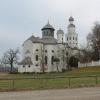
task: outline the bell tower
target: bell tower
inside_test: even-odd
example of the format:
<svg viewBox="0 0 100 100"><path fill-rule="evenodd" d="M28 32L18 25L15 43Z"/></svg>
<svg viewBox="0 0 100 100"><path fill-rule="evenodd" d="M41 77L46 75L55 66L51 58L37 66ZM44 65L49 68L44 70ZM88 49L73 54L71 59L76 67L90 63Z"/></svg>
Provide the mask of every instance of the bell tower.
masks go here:
<svg viewBox="0 0 100 100"><path fill-rule="evenodd" d="M71 17L69 17L69 21L68 30L66 37L66 41L69 47L73 48L77 47L78 49L78 33L77 35L75 28L76 30L74 23L74 19L71 15Z"/></svg>
<svg viewBox="0 0 100 100"><path fill-rule="evenodd" d="M63 43L64 41L64 34L63 30L59 29L57 32L57 43Z"/></svg>

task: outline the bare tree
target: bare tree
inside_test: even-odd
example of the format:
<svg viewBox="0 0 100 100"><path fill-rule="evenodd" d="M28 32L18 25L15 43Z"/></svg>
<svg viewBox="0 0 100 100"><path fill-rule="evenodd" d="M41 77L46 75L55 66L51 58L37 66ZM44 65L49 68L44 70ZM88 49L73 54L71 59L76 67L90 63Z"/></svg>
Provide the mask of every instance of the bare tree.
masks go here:
<svg viewBox="0 0 100 100"><path fill-rule="evenodd" d="M6 52L5 52L2 58L2 62L3 64L7 64L10 65L11 69L10 70L11 73L13 70L13 64L17 62L17 59L18 49L15 50L11 49L10 49Z"/></svg>
<svg viewBox="0 0 100 100"><path fill-rule="evenodd" d="M59 72L59 68L58 67L60 60L59 58L54 58L54 60L52 61L56 62L57 71Z"/></svg>
<svg viewBox="0 0 100 100"><path fill-rule="evenodd" d="M45 71L45 69L44 64L45 63L44 59L45 61L44 56L45 58L44 51L44 47L45 46L41 45L39 51L38 50L37 54L39 57L39 59L41 67L43 74Z"/></svg>
<svg viewBox="0 0 100 100"><path fill-rule="evenodd" d="M58 45L58 52L57 56L60 60L62 63L63 68L65 71L65 66L67 70L68 68L67 64L68 66L68 50L66 42L65 44L64 42L60 48Z"/></svg>
<svg viewBox="0 0 100 100"><path fill-rule="evenodd" d="M87 63L92 61L92 52L88 47L87 45L86 47L84 47L80 48L80 52L78 56L79 56L79 61L83 63L86 63L87 66Z"/></svg>
<svg viewBox="0 0 100 100"><path fill-rule="evenodd" d="M92 50L92 60L99 60L100 58L100 24L99 23L95 23L94 28L93 26L92 32L88 34L87 39L88 43Z"/></svg>

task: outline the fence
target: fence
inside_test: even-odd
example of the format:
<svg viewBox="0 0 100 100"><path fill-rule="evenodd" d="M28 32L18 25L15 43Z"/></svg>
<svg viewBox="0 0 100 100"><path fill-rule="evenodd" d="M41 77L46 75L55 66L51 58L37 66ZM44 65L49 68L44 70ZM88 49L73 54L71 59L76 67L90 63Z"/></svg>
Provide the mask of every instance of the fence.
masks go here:
<svg viewBox="0 0 100 100"><path fill-rule="evenodd" d="M63 77L47 78L14 78L16 79L8 78L6 79L0 78L0 91L15 90L31 90L29 89L34 90L47 89L66 88L82 87L95 86L100 84L100 76L82 76L80 77Z"/></svg>
<svg viewBox="0 0 100 100"><path fill-rule="evenodd" d="M80 63L79 61L78 66L79 67L89 67L96 66L100 66L100 61L91 61L93 62L85 63Z"/></svg>

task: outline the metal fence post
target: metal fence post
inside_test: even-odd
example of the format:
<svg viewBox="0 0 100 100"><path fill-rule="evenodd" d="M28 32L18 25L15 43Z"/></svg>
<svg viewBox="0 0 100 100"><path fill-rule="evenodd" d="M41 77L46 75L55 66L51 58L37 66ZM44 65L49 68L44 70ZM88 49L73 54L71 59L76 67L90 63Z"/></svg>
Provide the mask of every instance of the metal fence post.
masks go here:
<svg viewBox="0 0 100 100"><path fill-rule="evenodd" d="M12 88L14 91L15 87L15 81L16 80L12 79Z"/></svg>
<svg viewBox="0 0 100 100"><path fill-rule="evenodd" d="M98 84L98 80L97 76L95 76L96 86Z"/></svg>
<svg viewBox="0 0 100 100"><path fill-rule="evenodd" d="M70 81L72 79L70 77L68 78L69 84L68 82L69 86L70 89L71 85L70 87L71 83Z"/></svg>

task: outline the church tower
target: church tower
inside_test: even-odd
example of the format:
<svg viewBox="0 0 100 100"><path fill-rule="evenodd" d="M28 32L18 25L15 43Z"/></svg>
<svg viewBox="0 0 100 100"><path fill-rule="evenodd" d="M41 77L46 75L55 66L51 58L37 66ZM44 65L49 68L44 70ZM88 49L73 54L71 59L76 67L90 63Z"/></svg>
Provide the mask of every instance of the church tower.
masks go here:
<svg viewBox="0 0 100 100"><path fill-rule="evenodd" d="M42 31L42 38L54 38L54 32L55 30L52 25L49 24L49 20L48 23L41 29Z"/></svg>
<svg viewBox="0 0 100 100"><path fill-rule="evenodd" d="M69 47L74 48L76 48L74 47L78 48L78 35L75 30L75 25L73 24L74 20L75 19L71 16L69 19L68 32L66 36L66 41Z"/></svg>
<svg viewBox="0 0 100 100"><path fill-rule="evenodd" d="M64 33L63 30L59 29L57 32L57 43L63 43L64 42L64 38L63 40L64 37Z"/></svg>

